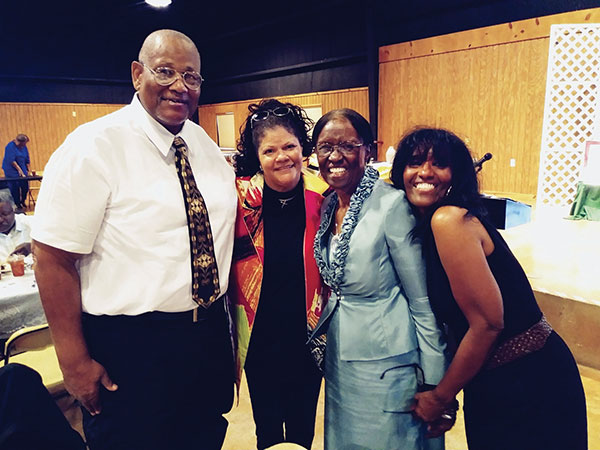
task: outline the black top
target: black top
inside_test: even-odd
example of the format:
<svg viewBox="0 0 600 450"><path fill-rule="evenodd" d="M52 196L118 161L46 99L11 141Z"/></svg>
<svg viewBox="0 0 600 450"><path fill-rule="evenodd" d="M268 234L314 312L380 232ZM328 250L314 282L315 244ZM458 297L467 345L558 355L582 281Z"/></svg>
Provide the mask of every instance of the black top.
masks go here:
<svg viewBox="0 0 600 450"><path fill-rule="evenodd" d="M498 231L484 219L480 219L491 238L494 244L494 250L487 258L488 264L501 292L504 310L504 330L499 334L497 345L529 328L540 320L542 315L529 282L521 266ZM468 322L452 295L449 282L440 260L431 229L426 232L423 244L423 249L426 260L428 293L431 306L437 320L447 326L451 342L459 343L468 330Z"/></svg>
<svg viewBox="0 0 600 450"><path fill-rule="evenodd" d="M306 347L307 335L305 296L305 282L303 249L305 225L305 210L303 185L301 180L297 187L289 192L283 193L272 190L265 184L263 194L264 258L263 277L258 308L251 336L246 364L263 364L267 362L282 364L288 366L296 361L298 353Z"/></svg>

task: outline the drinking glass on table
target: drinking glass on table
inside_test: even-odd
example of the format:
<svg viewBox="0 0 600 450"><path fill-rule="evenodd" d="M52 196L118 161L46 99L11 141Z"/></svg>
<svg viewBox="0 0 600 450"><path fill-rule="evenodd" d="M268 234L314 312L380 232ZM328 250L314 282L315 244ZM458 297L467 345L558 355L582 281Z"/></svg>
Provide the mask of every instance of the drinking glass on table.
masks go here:
<svg viewBox="0 0 600 450"><path fill-rule="evenodd" d="M8 259L8 263L10 264L12 273L15 277L24 275L25 265L24 259L24 255L20 254L12 254Z"/></svg>

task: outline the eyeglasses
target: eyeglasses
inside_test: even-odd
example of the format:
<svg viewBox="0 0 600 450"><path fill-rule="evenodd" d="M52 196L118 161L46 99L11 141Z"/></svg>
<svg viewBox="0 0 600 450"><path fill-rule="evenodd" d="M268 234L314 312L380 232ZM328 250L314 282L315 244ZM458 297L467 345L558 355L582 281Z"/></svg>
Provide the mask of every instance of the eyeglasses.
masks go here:
<svg viewBox="0 0 600 450"><path fill-rule="evenodd" d="M387 369L379 376L382 381L388 372L396 371L394 375L402 374L404 379L410 379L411 368L414 372L416 388L417 392L422 392L424 385L424 374L422 368L417 364L408 364L400 365ZM402 401L400 398L399 402L395 404L393 410L395 413L410 414L413 412L413 398ZM391 376L394 376L392 373Z"/></svg>
<svg viewBox="0 0 600 450"><path fill-rule="evenodd" d="M278 107L272 110L264 110L254 113L251 117L251 127L253 127L254 122L263 120L268 119L269 115L273 115L279 117L283 117L292 112L290 108L286 106L281 106L283 107Z"/></svg>
<svg viewBox="0 0 600 450"><path fill-rule="evenodd" d="M336 149L345 156L351 156L355 154L358 149L364 145L363 143L342 142L335 144L325 142L316 145L315 149L318 156L327 157Z"/></svg>
<svg viewBox="0 0 600 450"><path fill-rule="evenodd" d="M139 62L143 67L148 69L153 75L157 84L164 86L168 86L172 84L180 77L181 77L186 87L191 90L199 90L204 80L200 74L194 71L179 72L172 68L166 67L159 67L155 69L152 69L140 61Z"/></svg>

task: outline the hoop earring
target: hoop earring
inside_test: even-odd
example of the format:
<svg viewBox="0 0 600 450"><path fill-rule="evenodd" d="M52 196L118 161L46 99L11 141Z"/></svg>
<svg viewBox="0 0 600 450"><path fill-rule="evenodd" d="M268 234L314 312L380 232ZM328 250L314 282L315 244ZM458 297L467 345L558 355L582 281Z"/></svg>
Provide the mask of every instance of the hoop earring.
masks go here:
<svg viewBox="0 0 600 450"><path fill-rule="evenodd" d="M450 186L446 192L445 197L448 197L450 194L452 190L452 186Z"/></svg>

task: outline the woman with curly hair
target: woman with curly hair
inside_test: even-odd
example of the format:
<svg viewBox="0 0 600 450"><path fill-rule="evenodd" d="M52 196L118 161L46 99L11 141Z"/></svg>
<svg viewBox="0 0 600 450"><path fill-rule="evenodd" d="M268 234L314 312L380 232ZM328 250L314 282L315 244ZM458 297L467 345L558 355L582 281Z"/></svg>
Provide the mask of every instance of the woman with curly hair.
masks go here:
<svg viewBox="0 0 600 450"><path fill-rule="evenodd" d="M260 450L280 442L293 442L310 449L314 434L316 408L322 377L318 364L323 355L324 339L309 347L306 343L320 316L320 280L313 254L313 240L318 227L322 193L328 187L321 180L303 170L303 160L313 151L309 132L313 124L301 107L272 99L249 105L249 114L243 126L234 161L239 202L236 224L232 285L233 311L237 332L237 369L238 383L245 369L256 429L257 446Z"/></svg>
<svg viewBox="0 0 600 450"><path fill-rule="evenodd" d="M471 155L465 143L451 132L441 129L420 128L407 134L399 143L391 174L394 185L404 191L420 220L413 237L421 240L427 267L427 285L432 308L439 322L445 325L456 350L448 370L435 389L416 395L415 414L427 422L438 418L460 390L464 389L464 408L467 439L469 450L587 450L586 411L584 393L577 366L567 346L546 320L537 303L526 275L498 231L486 220Z"/></svg>

